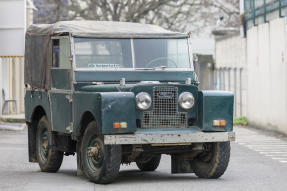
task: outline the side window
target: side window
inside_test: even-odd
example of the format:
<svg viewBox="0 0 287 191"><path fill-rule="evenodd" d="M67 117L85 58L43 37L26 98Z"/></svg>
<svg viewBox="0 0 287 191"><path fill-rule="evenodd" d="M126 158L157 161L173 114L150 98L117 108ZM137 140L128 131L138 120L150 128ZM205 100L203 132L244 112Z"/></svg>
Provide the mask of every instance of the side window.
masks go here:
<svg viewBox="0 0 287 191"><path fill-rule="evenodd" d="M59 43L59 39L55 39L51 42L53 42L52 50L53 56L53 60L52 67L58 68L59 66L59 48L60 50Z"/></svg>
<svg viewBox="0 0 287 191"><path fill-rule="evenodd" d="M53 39L53 43L52 41L53 46L52 50L53 56L53 61L52 65L54 68L67 69L71 69L71 63L69 57L70 59L70 50L69 39L67 38L63 38L59 39Z"/></svg>

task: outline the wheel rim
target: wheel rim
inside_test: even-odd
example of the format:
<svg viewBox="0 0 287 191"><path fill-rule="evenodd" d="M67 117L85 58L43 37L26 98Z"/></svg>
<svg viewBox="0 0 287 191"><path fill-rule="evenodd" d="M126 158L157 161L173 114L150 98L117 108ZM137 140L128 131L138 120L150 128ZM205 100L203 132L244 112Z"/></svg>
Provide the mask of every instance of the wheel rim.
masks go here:
<svg viewBox="0 0 287 191"><path fill-rule="evenodd" d="M46 162L48 157L50 144L49 134L47 129L43 129L41 132L40 137L40 156L42 161Z"/></svg>
<svg viewBox="0 0 287 191"><path fill-rule="evenodd" d="M104 159L104 149L103 145L100 140L95 137L92 137L87 147L86 152L88 163L89 167L94 170L95 170L101 167L103 163Z"/></svg>

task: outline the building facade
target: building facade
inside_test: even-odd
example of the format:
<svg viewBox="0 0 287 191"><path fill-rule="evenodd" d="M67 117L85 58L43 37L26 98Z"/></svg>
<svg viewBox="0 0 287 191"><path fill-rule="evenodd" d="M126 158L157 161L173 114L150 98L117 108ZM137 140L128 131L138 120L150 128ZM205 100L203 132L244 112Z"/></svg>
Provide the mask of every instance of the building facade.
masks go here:
<svg viewBox="0 0 287 191"><path fill-rule="evenodd" d="M243 0L242 16L243 26L242 34L232 35L226 35L222 38L216 40L215 51L216 69L218 76L216 79L218 89L226 89L226 86L230 87L235 93L235 101L236 113L239 113L238 108L241 108L241 115L246 116L250 125L262 128L273 130L287 134L287 57L287 21L286 16L287 0ZM229 68L236 68L237 73L229 74ZM230 74L232 79L237 80L226 80Z"/></svg>
<svg viewBox="0 0 287 191"><path fill-rule="evenodd" d="M3 115L24 113L24 53L25 33L26 29L33 21L32 13L35 8L31 0L0 0L0 43L0 117ZM16 106L11 103L7 104L3 107L6 100L15 100Z"/></svg>

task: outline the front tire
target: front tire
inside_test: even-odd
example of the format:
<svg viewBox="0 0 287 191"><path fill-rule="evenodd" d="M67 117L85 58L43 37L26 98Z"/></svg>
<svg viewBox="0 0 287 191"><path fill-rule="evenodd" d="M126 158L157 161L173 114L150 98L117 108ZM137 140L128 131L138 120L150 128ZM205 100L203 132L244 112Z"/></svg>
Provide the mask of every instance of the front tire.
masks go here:
<svg viewBox="0 0 287 191"><path fill-rule="evenodd" d="M226 170L229 162L230 156L230 142L219 142L217 143L205 143L204 145L205 151L197 156L191 163L192 169L196 175L200 178L205 178L214 179L218 178L222 176Z"/></svg>
<svg viewBox="0 0 287 191"><path fill-rule="evenodd" d="M81 157L84 174L93 182L100 184L106 184L110 183L115 180L118 176L121 162L121 145L105 145L103 139L97 131L97 127L96 122L92 121L88 126L85 131L81 147Z"/></svg>
<svg viewBox="0 0 287 191"><path fill-rule="evenodd" d="M161 157L161 155L148 156L142 155L139 157L140 158L136 160L136 164L141 171L155 171L158 167L160 163Z"/></svg>
<svg viewBox="0 0 287 191"><path fill-rule="evenodd" d="M56 150L56 149L53 145L53 139L51 127L45 115L40 120L38 124L37 132L36 137L36 153L38 161L40 167L42 172L57 172L61 166L63 159L63 152Z"/></svg>

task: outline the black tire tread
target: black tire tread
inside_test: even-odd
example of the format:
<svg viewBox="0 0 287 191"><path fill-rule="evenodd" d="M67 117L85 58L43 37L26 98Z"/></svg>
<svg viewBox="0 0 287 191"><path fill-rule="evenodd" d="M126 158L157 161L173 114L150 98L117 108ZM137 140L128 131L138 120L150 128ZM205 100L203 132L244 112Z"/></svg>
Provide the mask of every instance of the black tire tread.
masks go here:
<svg viewBox="0 0 287 191"><path fill-rule="evenodd" d="M89 136L95 135L99 134L96 128L96 122L94 121L90 123L89 124L84 133L81 151L82 156L81 156L83 171L84 173L92 182L100 184L108 184L114 181L118 176L121 163L121 146L119 145L105 145L105 157L101 170L99 170L100 174L97 176L95 172L94 172L88 167L86 158L84 150L86 146ZM101 140L103 140L102 137Z"/></svg>
<svg viewBox="0 0 287 191"><path fill-rule="evenodd" d="M213 157L213 158L209 164L201 164L196 161L197 160L192 161L192 167L195 174L200 178L216 179L222 176L225 172L228 166L229 161L230 157L230 142L222 142L220 143L214 143L215 145L215 154Z"/></svg>
<svg viewBox="0 0 287 191"><path fill-rule="evenodd" d="M155 155L157 156L152 156L150 160L148 162L144 163L140 162L141 161L136 161L136 164L141 171L155 171L158 167L160 163L161 157L161 155Z"/></svg>
<svg viewBox="0 0 287 191"><path fill-rule="evenodd" d="M51 150L47 160L46 164L42 164L39 156L38 149L36 149L39 165L42 172L51 172L55 173L56 172L60 169L63 159L63 152L57 150L52 146L51 145ZM51 128L46 116L43 116L40 120L38 124L43 123L44 123L46 128L47 128L50 135L51 137L52 135ZM39 135L37 131L37 145L39 146L38 139L39 139ZM39 129L39 126L38 127Z"/></svg>

